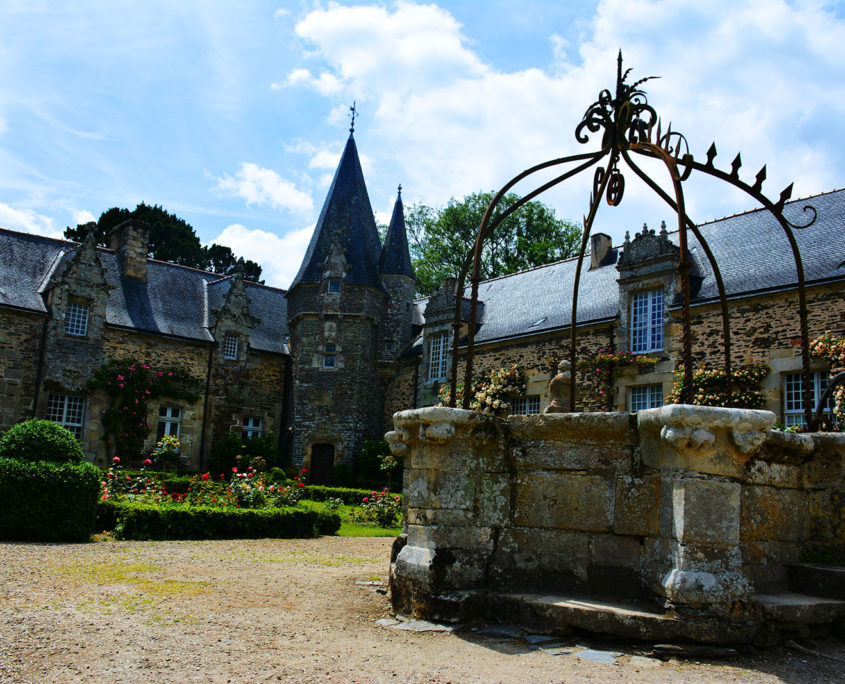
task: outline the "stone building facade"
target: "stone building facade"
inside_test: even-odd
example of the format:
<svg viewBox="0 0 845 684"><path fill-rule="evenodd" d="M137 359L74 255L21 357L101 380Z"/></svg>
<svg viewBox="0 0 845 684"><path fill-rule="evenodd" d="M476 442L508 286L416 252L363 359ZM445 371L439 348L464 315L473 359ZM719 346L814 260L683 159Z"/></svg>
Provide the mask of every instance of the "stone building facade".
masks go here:
<svg viewBox="0 0 845 684"><path fill-rule="evenodd" d="M314 481L326 481L335 465L353 466L364 439L379 439L391 427L394 411L431 405L449 374L452 317L456 301L455 281L447 281L433 297L416 299L400 192L384 242L379 239L354 139L350 135L300 270L287 291L149 259L147 227L132 221L115 228L110 248L0 230L0 430L32 416L57 420L76 433L89 457L104 463L110 454L99 418L108 400L87 385L95 369L115 358L182 368L200 382L196 401L162 399L150 409L148 450L163 431L181 437L184 459L194 468L206 468L214 441L230 430L248 437L272 432L281 462L309 467ZM621 368L606 395L599 395L595 378L579 370L574 384L578 409L632 411L659 406L672 388L680 344L676 235L644 228L615 248L604 233L592 236L590 264L582 273L576 326L579 358L603 350L627 350L654 357L658 362L646 372ZM800 393L795 385L801 365L795 267L783 232L765 211L754 211L700 225L722 271L730 302L734 363L766 362L773 370L763 384L767 405L784 423L801 421ZM558 361L568 353L575 260L571 259L480 283L475 362L478 376L515 363L527 373L527 391L514 403L514 413L540 413L548 403L547 387ZM845 334L845 191L835 191L788 204L796 220L806 204L814 205L818 217L811 228L796 232L806 275L811 337L827 330ZM714 276L697 243L691 239L694 352L698 367L722 367L721 321ZM819 395L827 370L820 361L814 368L814 392Z"/></svg>

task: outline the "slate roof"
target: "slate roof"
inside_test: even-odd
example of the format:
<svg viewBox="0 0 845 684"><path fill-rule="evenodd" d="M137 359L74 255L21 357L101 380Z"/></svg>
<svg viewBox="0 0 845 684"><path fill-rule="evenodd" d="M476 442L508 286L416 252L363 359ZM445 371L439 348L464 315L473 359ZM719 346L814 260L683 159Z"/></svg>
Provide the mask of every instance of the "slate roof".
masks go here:
<svg viewBox="0 0 845 684"><path fill-rule="evenodd" d="M577 259L572 258L544 266L482 282L479 287L479 297L484 303L483 321L476 335L476 343L570 327L572 292ZM784 232L768 211L761 209L701 224L699 229L710 247L722 274L728 296L740 296L770 290L796 287L797 279L793 256ZM793 231L800 250L807 284L830 279L845 279L845 189L790 202L785 209L786 218L799 224L806 223L813 215L802 208L809 203L817 212L817 220L810 228ZM589 271L589 259L585 259L579 290L577 321L581 324L614 319L619 305L617 279L619 275L613 258L602 261L611 264ZM689 232L690 253L703 280L692 305L718 299L718 292L713 274L701 247ZM428 299L416 300L417 311L423 315ZM678 238L676 230L669 237L677 245ZM471 295L469 286L464 295ZM615 247L617 256L621 247Z"/></svg>
<svg viewBox="0 0 845 684"><path fill-rule="evenodd" d="M98 248L97 252L108 284L112 286L106 306L106 324L147 332L157 333L207 342L214 341L210 330L215 324L212 308L219 307L232 279L179 265L151 260L147 260L147 283L122 275L116 254L110 249ZM9 306L41 313L48 312L41 294L47 285L51 274L65 267L79 245L72 242L0 229L0 306ZM286 301L283 290L247 282L246 289L250 302L250 313L262 320L251 332L250 345L254 349L286 354L285 337L288 333L286 319Z"/></svg>
<svg viewBox="0 0 845 684"><path fill-rule="evenodd" d="M404 275L414 279L414 275L409 252L400 186L390 222L379 262L379 272L384 275Z"/></svg>
<svg viewBox="0 0 845 684"><path fill-rule="evenodd" d="M335 235L339 236L349 268L344 282L353 285L367 285L384 290L378 274L378 265L382 249L367 191L353 135L350 134L301 266L289 289L292 290L300 284L318 284L321 280L321 266L327 258Z"/></svg>

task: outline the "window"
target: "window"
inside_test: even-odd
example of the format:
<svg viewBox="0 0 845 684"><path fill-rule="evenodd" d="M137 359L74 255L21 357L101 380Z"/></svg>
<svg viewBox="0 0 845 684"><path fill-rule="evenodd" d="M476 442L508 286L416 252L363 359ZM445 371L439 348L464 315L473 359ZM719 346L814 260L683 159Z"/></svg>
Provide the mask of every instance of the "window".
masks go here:
<svg viewBox="0 0 845 684"><path fill-rule="evenodd" d="M70 302L67 307L64 324L64 332L69 335L84 336L87 334L87 328L89 312L89 305Z"/></svg>
<svg viewBox="0 0 845 684"><path fill-rule="evenodd" d="M236 360L238 357L238 336L232 333L228 333L224 336L223 355L225 359Z"/></svg>
<svg viewBox="0 0 845 684"><path fill-rule="evenodd" d="M327 282L327 293L341 293L341 280L337 278L330 278Z"/></svg>
<svg viewBox="0 0 845 684"><path fill-rule="evenodd" d="M441 332L433 334L429 339L428 354L428 381L445 379L447 374L447 369L450 347L450 340L448 332Z"/></svg>
<svg viewBox="0 0 845 684"><path fill-rule="evenodd" d="M324 345L323 362L323 368L334 369L336 366L336 345L333 343L327 343Z"/></svg>
<svg viewBox="0 0 845 684"><path fill-rule="evenodd" d="M636 353L658 351L663 350L663 292L660 288L650 291L635 293L631 301L631 351Z"/></svg>
<svg viewBox="0 0 845 684"><path fill-rule="evenodd" d="M70 431L78 441L82 439L82 430L84 415L85 401L84 397L49 393L48 400L46 418L61 425Z"/></svg>
<svg viewBox="0 0 845 684"><path fill-rule="evenodd" d="M515 415L540 414L540 399L539 395L528 395L528 396L516 398L512 401L511 415Z"/></svg>
<svg viewBox="0 0 845 684"><path fill-rule="evenodd" d="M646 409L655 408L659 407L663 405L663 393L661 384L655 384L651 385L635 386L630 388L629 401L630 411L635 412Z"/></svg>
<svg viewBox="0 0 845 684"><path fill-rule="evenodd" d="M180 427L182 415L182 409L178 407L161 406L159 409L159 417L157 429L157 440L161 440L166 435L171 435L178 438L180 437Z"/></svg>
<svg viewBox="0 0 845 684"><path fill-rule="evenodd" d="M784 423L788 426L805 426L804 409L801 377L801 373L789 373L784 375ZM812 402L814 410L828 384L828 374L823 372L812 372L810 378ZM831 397L824 410L825 414L831 414L833 407L833 398Z"/></svg>
<svg viewBox="0 0 845 684"><path fill-rule="evenodd" d="M262 433L262 420L260 417L250 416L244 416L242 423L242 438L247 439L255 437L260 437Z"/></svg>

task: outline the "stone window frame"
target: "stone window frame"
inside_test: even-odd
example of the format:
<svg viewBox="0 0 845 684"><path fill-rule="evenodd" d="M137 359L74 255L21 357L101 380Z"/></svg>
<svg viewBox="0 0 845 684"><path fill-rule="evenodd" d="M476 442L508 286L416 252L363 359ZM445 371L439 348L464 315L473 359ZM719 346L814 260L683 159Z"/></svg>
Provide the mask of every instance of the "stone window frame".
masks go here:
<svg viewBox="0 0 845 684"><path fill-rule="evenodd" d="M264 423L262 417L251 415L244 415L242 418L242 431L241 433L242 439L249 439L262 436Z"/></svg>
<svg viewBox="0 0 845 684"><path fill-rule="evenodd" d="M804 412L803 395L801 376L801 372L784 372L781 379L783 402L782 400L783 421L786 426L799 426L806 427ZM811 371L811 389L813 406L814 410L829 381L829 374L825 371ZM833 405L833 397L831 397L824 411L825 415L832 415Z"/></svg>
<svg viewBox="0 0 845 684"><path fill-rule="evenodd" d="M426 377L429 382L444 380L447 378L451 348L451 338L448 330L433 332L427 335L427 370Z"/></svg>
<svg viewBox="0 0 845 684"><path fill-rule="evenodd" d="M222 352L223 358L229 360L237 360L239 351L239 337L236 333L228 332L223 335Z"/></svg>
<svg viewBox="0 0 845 684"><path fill-rule="evenodd" d="M665 310L664 293L663 288L653 288L632 293L630 301L630 352L635 353L646 353L663 351L665 343L663 318Z"/></svg>
<svg viewBox="0 0 845 684"><path fill-rule="evenodd" d="M333 370L337 369L337 344L330 342L328 342L323 345L322 364L322 369Z"/></svg>
<svg viewBox="0 0 845 684"><path fill-rule="evenodd" d="M156 440L159 441L166 435L171 435L179 439L181 438L181 427L184 416L184 411L183 407L168 405L160 405L158 412L158 421L156 431ZM171 431L175 425L175 433Z"/></svg>
<svg viewBox="0 0 845 684"><path fill-rule="evenodd" d="M510 415L534 415L540 413L540 395L525 395L525 396L515 398L511 403Z"/></svg>
<svg viewBox="0 0 845 684"><path fill-rule="evenodd" d="M329 294L340 294L342 287L342 279L337 277L330 277L326 279L326 292Z"/></svg>
<svg viewBox="0 0 845 684"><path fill-rule="evenodd" d="M89 303L81 301L74 301L72 300L67 303L64 318L64 334L76 337L83 337L87 336L91 308Z"/></svg>
<svg viewBox="0 0 845 684"><path fill-rule="evenodd" d="M645 410L653 408L657 408L664 405L663 386L660 382L646 385L636 385L628 387L628 405L630 413L635 413L641 410Z"/></svg>
<svg viewBox="0 0 845 684"><path fill-rule="evenodd" d="M77 441L81 442L85 419L86 398L82 395L54 393L50 392L48 396L46 411L46 419L59 424L73 434Z"/></svg>

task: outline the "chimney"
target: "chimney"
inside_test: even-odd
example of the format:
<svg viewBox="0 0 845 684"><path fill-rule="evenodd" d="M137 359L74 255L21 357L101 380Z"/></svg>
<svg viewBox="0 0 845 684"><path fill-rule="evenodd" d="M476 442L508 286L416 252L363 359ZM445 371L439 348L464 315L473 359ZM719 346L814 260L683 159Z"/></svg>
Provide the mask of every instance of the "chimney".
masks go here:
<svg viewBox="0 0 845 684"><path fill-rule="evenodd" d="M591 235L591 259L590 270L598 268L602 263L611 247L611 237L603 233L595 233Z"/></svg>
<svg viewBox="0 0 845 684"><path fill-rule="evenodd" d="M148 254L150 225L146 222L135 219L130 219L112 228L110 238L110 248L115 251L118 257L123 275L139 279L146 282L146 269Z"/></svg>
<svg viewBox="0 0 845 684"><path fill-rule="evenodd" d="M444 279L441 288L441 290L448 295L455 295L456 293L459 279L455 277L448 277Z"/></svg>

